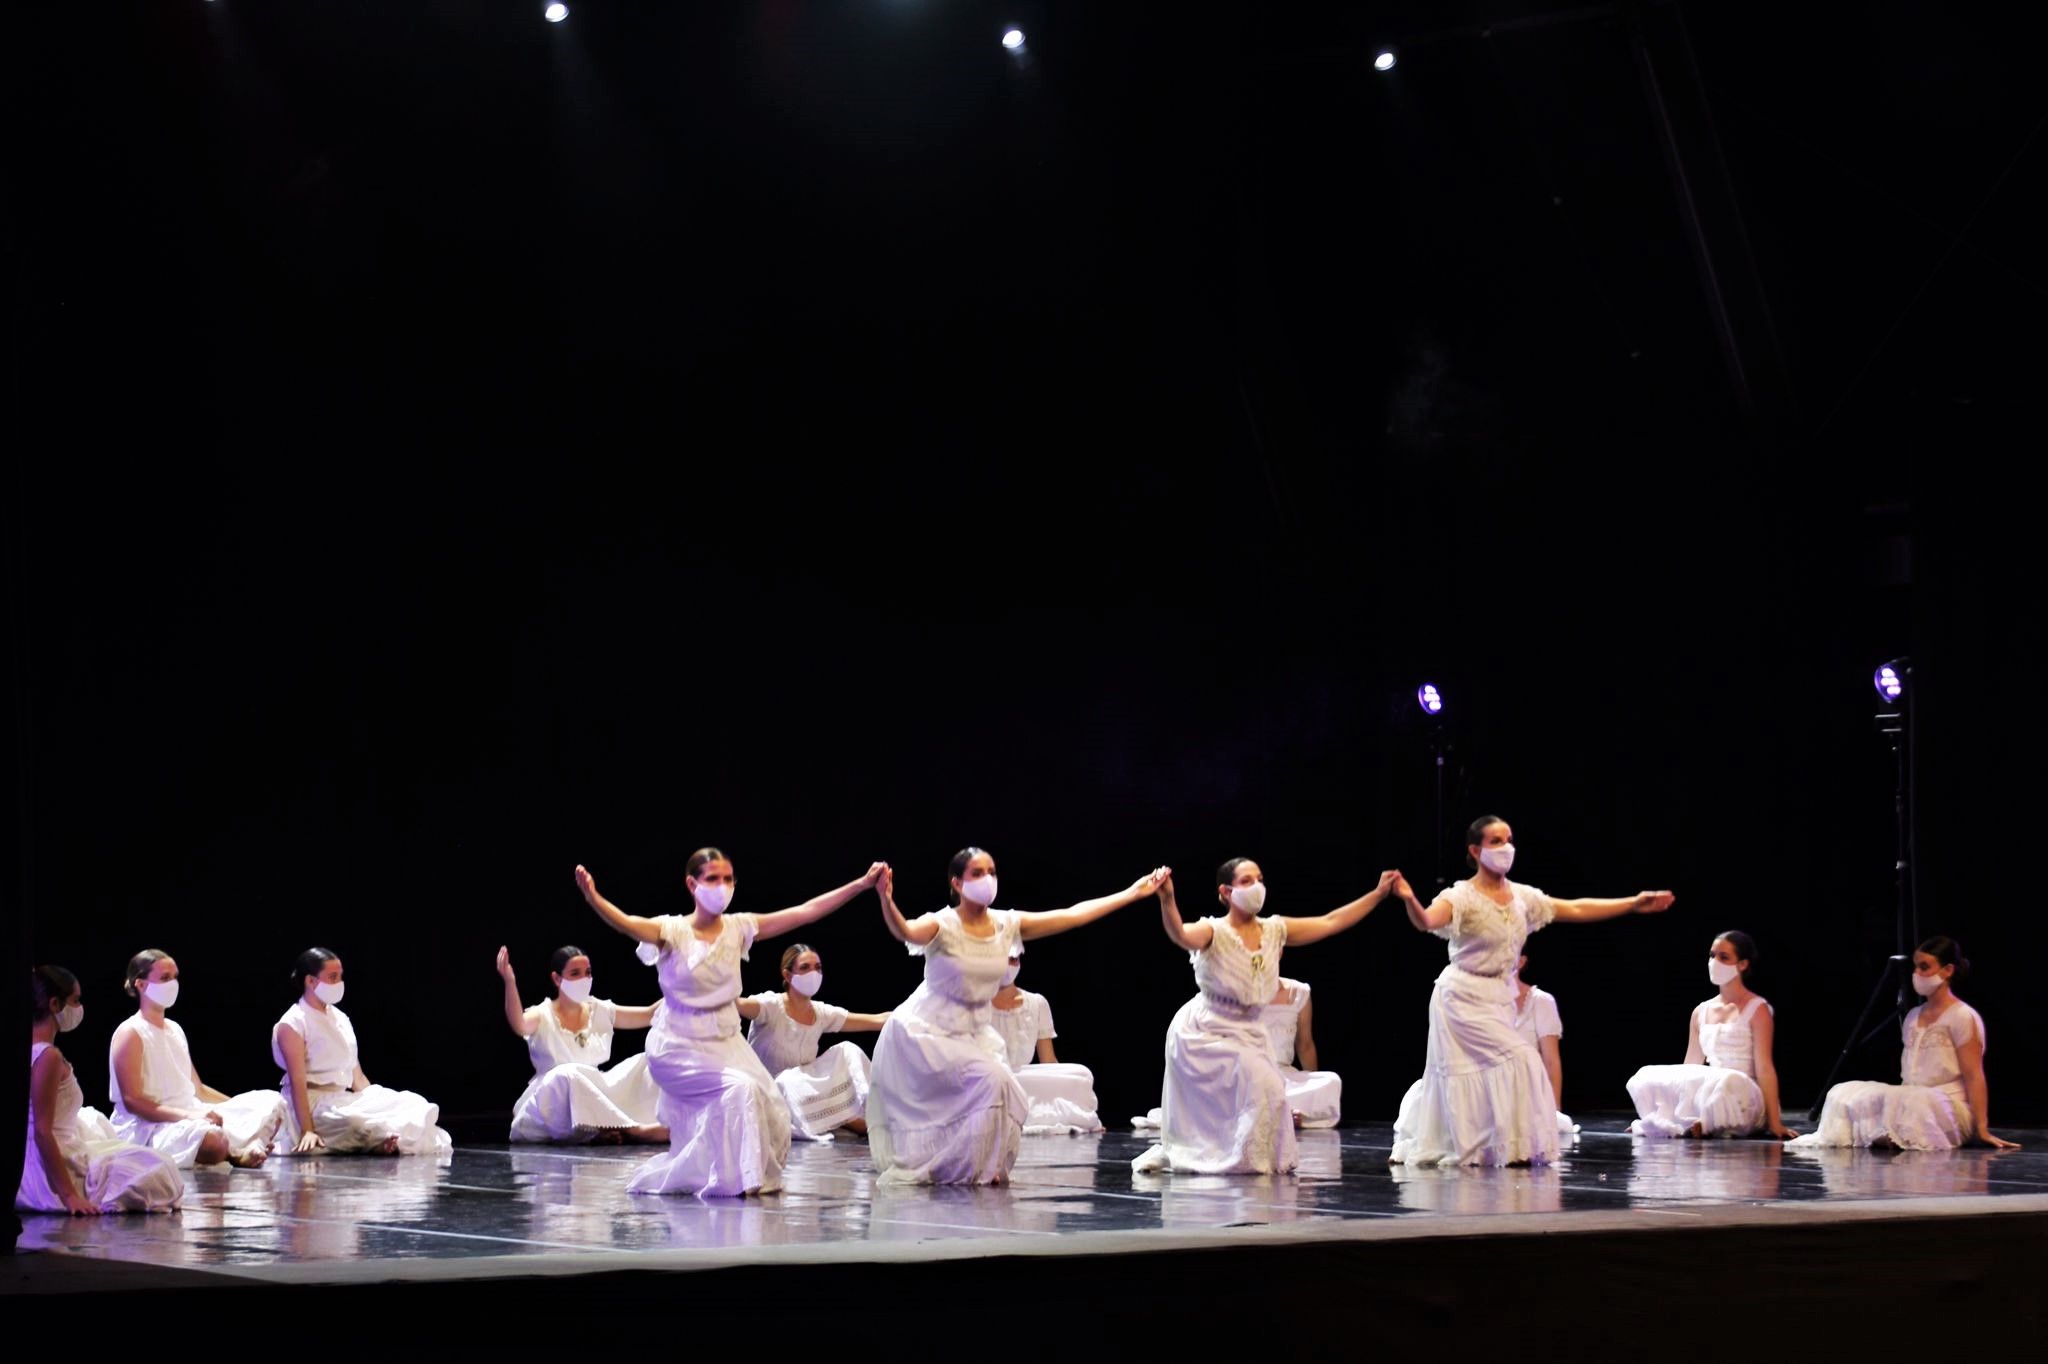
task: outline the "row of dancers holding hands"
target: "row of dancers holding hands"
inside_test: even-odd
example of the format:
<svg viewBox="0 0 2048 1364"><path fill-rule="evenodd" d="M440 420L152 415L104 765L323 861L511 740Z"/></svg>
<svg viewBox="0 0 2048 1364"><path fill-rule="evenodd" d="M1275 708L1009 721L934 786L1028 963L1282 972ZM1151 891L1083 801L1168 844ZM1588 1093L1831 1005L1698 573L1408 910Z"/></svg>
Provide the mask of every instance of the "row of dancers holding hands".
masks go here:
<svg viewBox="0 0 2048 1364"><path fill-rule="evenodd" d="M1392 895L1415 927L1448 940L1450 960L1431 993L1425 1071L1401 1101L1393 1163L1504 1165L1552 1161L1572 1124L1556 1110L1561 1078L1556 1003L1518 979L1526 937L1554 922L1588 922L1670 908L1669 891L1615 899L1558 899L1509 878L1515 854L1510 825L1488 816L1467 831L1471 875L1424 904L1395 870L1359 898L1319 916L1266 916L1264 869L1241 857L1218 868L1215 914L1187 922L1165 866L1111 894L1045 913L997 909L997 863L985 849L963 848L950 865L948 905L913 918L900 912L887 864L796 906L761 915L729 912L737 886L732 860L713 847L693 853L685 870L691 913L642 918L613 905L579 866L582 897L609 927L635 940L660 977L659 1002L626 1007L595 996L588 955L566 946L549 962L553 998L524 1007L507 951L499 951L507 1024L527 1043L536 1073L514 1109L514 1141L636 1141L666 1147L634 1173L631 1191L720 1197L775 1192L792 1139L865 1135L882 1183L1005 1183L1026 1133L1099 1130L1090 1072L1055 1059L1049 1005L1015 985L1025 942L1074 930L1148 896L1157 897L1167 938L1190 955L1198 990L1167 1027L1162 1104L1136 1123L1159 1140L1132 1163L1136 1173L1284 1174L1297 1166L1296 1126L1335 1124L1338 1077L1316 1070L1307 986L1280 976L1281 954L1352 928ZM111 1119L88 1107L56 1041L83 1013L77 978L47 965L32 975L31 1128L17 1208L72 1213L176 1207L186 1167L319 1151L444 1155L452 1146L432 1102L369 1082L346 1013L341 959L315 947L294 965L300 995L271 1031L280 1088L230 1096L203 1085L181 1028L166 1016L178 993L177 962L155 950L132 959L124 987L138 1002L110 1046ZM1815 1134L1798 1138L1782 1121L1772 1060L1773 1012L1746 982L1757 948L1742 932L1715 937L1708 967L1717 993L1692 1012L1685 1063L1642 1068L1628 1085L1645 1136L1773 1135L1799 1146L2010 1147L1989 1131L1983 1020L1953 992L1969 965L1951 939L1930 939L1913 958L1922 1004L1904 1020L1901 1085L1849 1082L1830 1090ZM796 933L872 888L888 931L924 962L924 981L892 1012L860 1015L819 1000L823 958L800 942L782 954L782 990L742 997L739 968L757 942ZM615 1031L647 1028L644 1053L607 1068ZM822 1046L825 1033L879 1032L872 1062L853 1042Z"/></svg>

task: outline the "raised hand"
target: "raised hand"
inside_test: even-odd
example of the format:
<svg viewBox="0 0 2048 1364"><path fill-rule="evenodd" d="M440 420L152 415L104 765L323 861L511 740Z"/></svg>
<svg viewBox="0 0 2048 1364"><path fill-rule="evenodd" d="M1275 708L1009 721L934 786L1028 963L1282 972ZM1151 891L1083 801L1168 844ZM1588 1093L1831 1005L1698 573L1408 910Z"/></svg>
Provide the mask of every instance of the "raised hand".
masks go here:
<svg viewBox="0 0 2048 1364"><path fill-rule="evenodd" d="M871 888L877 885L889 871L889 865L885 862L873 862L863 878L866 885Z"/></svg>
<svg viewBox="0 0 2048 1364"><path fill-rule="evenodd" d="M886 899L893 899L893 870L886 864L881 864L881 871L874 884L879 895Z"/></svg>
<svg viewBox="0 0 2048 1364"><path fill-rule="evenodd" d="M1394 872L1393 893L1405 901L1413 901L1417 898L1411 885L1402 873Z"/></svg>
<svg viewBox="0 0 2048 1364"><path fill-rule="evenodd" d="M1169 883L1172 874L1171 867L1159 866L1145 876L1134 882L1130 890L1135 899L1158 893L1162 885Z"/></svg>
<svg viewBox="0 0 2048 1364"><path fill-rule="evenodd" d="M1381 873L1376 890L1383 895L1393 890L1400 885L1405 885L1405 881L1400 870L1388 870Z"/></svg>
<svg viewBox="0 0 2048 1364"><path fill-rule="evenodd" d="M597 889L595 885L594 878L583 865L579 864L575 869L576 884L586 900L594 904L597 897Z"/></svg>
<svg viewBox="0 0 2048 1364"><path fill-rule="evenodd" d="M496 955L496 968L499 975L508 982L512 982L516 979L514 971L509 961L509 951L507 947L501 945Z"/></svg>
<svg viewBox="0 0 2048 1364"><path fill-rule="evenodd" d="M1651 892L1647 891L1638 895L1635 906L1635 913L1660 913L1670 908L1675 901L1675 893L1668 891Z"/></svg>
<svg viewBox="0 0 2048 1364"><path fill-rule="evenodd" d="M1159 883L1156 889L1156 893L1163 905L1171 906L1175 903L1175 890L1169 869L1167 876Z"/></svg>

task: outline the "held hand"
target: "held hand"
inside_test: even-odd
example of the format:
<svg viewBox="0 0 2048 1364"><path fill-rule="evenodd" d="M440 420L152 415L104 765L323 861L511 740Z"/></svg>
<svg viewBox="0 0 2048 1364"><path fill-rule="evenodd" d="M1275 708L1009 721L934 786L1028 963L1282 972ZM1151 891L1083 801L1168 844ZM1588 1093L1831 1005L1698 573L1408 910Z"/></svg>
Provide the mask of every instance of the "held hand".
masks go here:
<svg viewBox="0 0 2048 1364"><path fill-rule="evenodd" d="M1170 870L1164 880L1160 882L1155 892L1162 903L1167 906L1173 906L1176 901Z"/></svg>
<svg viewBox="0 0 2048 1364"><path fill-rule="evenodd" d="M1393 887L1394 894L1405 901L1415 901L1416 897L1412 887L1403 874L1396 872Z"/></svg>
<svg viewBox="0 0 2048 1364"><path fill-rule="evenodd" d="M1675 901L1675 893L1668 891L1645 892L1638 896L1635 903L1634 913L1660 913L1670 908Z"/></svg>
<svg viewBox="0 0 2048 1364"><path fill-rule="evenodd" d="M303 1154L324 1149L324 1142L315 1131L308 1130L304 1132L294 1147L294 1152Z"/></svg>
<svg viewBox="0 0 2048 1364"><path fill-rule="evenodd" d="M884 899L893 900L893 870L886 864L881 864L881 871L874 884L878 895Z"/></svg>
<svg viewBox="0 0 2048 1364"><path fill-rule="evenodd" d="M1381 873L1376 890L1383 896L1391 891L1397 892L1396 888L1406 884L1400 870L1388 870Z"/></svg>
<svg viewBox="0 0 2048 1364"><path fill-rule="evenodd" d="M515 982L515 974L509 962L509 949L502 945L498 950L496 957L496 968L499 975L508 982Z"/></svg>
<svg viewBox="0 0 2048 1364"><path fill-rule="evenodd" d="M88 1217L102 1215L102 1209L96 1204L88 1200L78 1193L74 1192L64 1196L62 1200L65 1212L72 1217Z"/></svg>
<svg viewBox="0 0 2048 1364"><path fill-rule="evenodd" d="M888 863L879 861L871 864L863 879L864 885L871 888L877 885L889 870Z"/></svg>
<svg viewBox="0 0 2048 1364"><path fill-rule="evenodd" d="M584 866L579 864L575 869L575 877L578 888L586 900L594 906L598 896L597 890L594 879Z"/></svg>
<svg viewBox="0 0 2048 1364"><path fill-rule="evenodd" d="M1157 893L1162 885L1170 881L1171 867L1160 866L1134 883L1130 889L1134 899Z"/></svg>

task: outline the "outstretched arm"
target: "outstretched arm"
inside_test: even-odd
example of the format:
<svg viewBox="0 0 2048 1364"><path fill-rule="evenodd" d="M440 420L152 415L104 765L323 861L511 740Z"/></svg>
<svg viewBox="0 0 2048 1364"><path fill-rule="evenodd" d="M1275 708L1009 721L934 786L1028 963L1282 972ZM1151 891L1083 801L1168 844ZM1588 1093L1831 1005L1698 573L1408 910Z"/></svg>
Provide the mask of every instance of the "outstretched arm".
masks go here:
<svg viewBox="0 0 2048 1364"><path fill-rule="evenodd" d="M1288 946L1301 946L1316 942L1354 926L1383 901L1400 878L1399 871L1384 871L1375 889L1353 901L1321 916L1282 918Z"/></svg>
<svg viewBox="0 0 2048 1364"><path fill-rule="evenodd" d="M876 861L860 878L810 899L797 906L757 916L755 935L757 941L782 935L806 926L832 913L862 892L876 885L887 865Z"/></svg>
<svg viewBox="0 0 2048 1364"><path fill-rule="evenodd" d="M662 934L659 923L655 920L627 914L597 892L593 877L581 864L575 868L576 882L586 901L611 928L624 935L645 943L660 943Z"/></svg>
<svg viewBox="0 0 2048 1364"><path fill-rule="evenodd" d="M619 1029L630 1030L644 1029L650 1027L658 1005L646 1006L616 1006L614 1016L614 1026Z"/></svg>
<svg viewBox="0 0 2048 1364"><path fill-rule="evenodd" d="M837 1031L841 1032L878 1032L884 1027L891 1015L890 1011L878 1014L850 1013Z"/></svg>
<svg viewBox="0 0 2048 1364"><path fill-rule="evenodd" d="M1111 895L1083 901L1061 910L1020 914L1020 938L1028 940L1055 935L1084 925L1156 892L1171 873L1170 868L1158 867L1123 890Z"/></svg>
<svg viewBox="0 0 2048 1364"><path fill-rule="evenodd" d="M1206 951L1213 941L1214 925L1206 921L1198 921L1192 924L1184 923L1178 909L1170 874L1160 885L1157 892L1164 928L1169 940L1182 949L1192 952Z"/></svg>
<svg viewBox="0 0 2048 1364"><path fill-rule="evenodd" d="M531 1038L538 1021L527 1017L519 995L514 971L509 962L509 949L501 945L496 958L496 967L504 982L504 995L503 1006L508 1024L514 1033L522 1038Z"/></svg>
<svg viewBox="0 0 2048 1364"><path fill-rule="evenodd" d="M922 915L913 921L904 919L893 898L893 871L885 869L876 884L886 929L899 941L911 945L921 946L929 944L938 934L938 920L931 914Z"/></svg>
<svg viewBox="0 0 2048 1364"><path fill-rule="evenodd" d="M1556 920L1562 922L1593 922L1634 913L1658 913L1670 908L1676 898L1670 891L1646 892L1633 897L1618 899L1603 899L1585 898L1570 900L1552 899Z"/></svg>

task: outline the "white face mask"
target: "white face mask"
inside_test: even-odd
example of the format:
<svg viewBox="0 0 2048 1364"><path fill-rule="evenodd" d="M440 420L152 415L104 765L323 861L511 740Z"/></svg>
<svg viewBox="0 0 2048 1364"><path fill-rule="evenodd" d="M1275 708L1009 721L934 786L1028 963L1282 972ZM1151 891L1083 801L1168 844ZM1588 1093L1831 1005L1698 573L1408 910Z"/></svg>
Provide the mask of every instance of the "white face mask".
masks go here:
<svg viewBox="0 0 2048 1364"><path fill-rule="evenodd" d="M822 985L822 970L798 973L791 976L790 987L807 998L814 997Z"/></svg>
<svg viewBox="0 0 2048 1364"><path fill-rule="evenodd" d="M699 884L693 892L696 905L705 913L713 916L722 915L729 906L735 894L735 888L730 885L719 885Z"/></svg>
<svg viewBox="0 0 2048 1364"><path fill-rule="evenodd" d="M168 981L147 983L144 990L146 997L161 1008L168 1009L174 1005L179 995L179 980L173 979Z"/></svg>
<svg viewBox="0 0 2048 1364"><path fill-rule="evenodd" d="M1739 969L1733 964L1723 962L1715 958L1709 958L1708 973L1711 982L1718 987L1734 980L1740 975Z"/></svg>
<svg viewBox="0 0 2048 1364"><path fill-rule="evenodd" d="M327 1005L338 1005L345 995L345 982L334 982L318 981L314 988L314 994L319 1001Z"/></svg>
<svg viewBox="0 0 2048 1364"><path fill-rule="evenodd" d="M642 942L635 949L635 955L642 963L648 966L655 966L659 960L660 950L658 943Z"/></svg>
<svg viewBox="0 0 2048 1364"><path fill-rule="evenodd" d="M992 873L984 877L963 881L961 889L962 899L986 908L997 896L997 876Z"/></svg>
<svg viewBox="0 0 2048 1364"><path fill-rule="evenodd" d="M1483 867L1497 875L1505 876L1512 868L1515 858L1515 847L1511 844L1504 844L1497 847L1482 848L1479 859Z"/></svg>
<svg viewBox="0 0 2048 1364"><path fill-rule="evenodd" d="M1916 972L1911 978L1912 987L1920 997L1928 997L1937 992L1945 982L1939 974L1925 974Z"/></svg>
<svg viewBox="0 0 2048 1364"><path fill-rule="evenodd" d="M587 976L579 979L563 978L558 981L558 989L561 997L579 1005L588 1000L594 987L594 977Z"/></svg>
<svg viewBox="0 0 2048 1364"><path fill-rule="evenodd" d="M55 1014L58 1031L63 1034L73 1030L81 1024L84 1014L82 1002L72 1004L62 1009Z"/></svg>
<svg viewBox="0 0 2048 1364"><path fill-rule="evenodd" d="M1020 971L1020 963L1013 959L1008 965L1002 977L1002 987L1008 987L1014 983Z"/></svg>
<svg viewBox="0 0 2048 1364"><path fill-rule="evenodd" d="M1242 911L1255 915L1262 910L1266 897L1266 887L1263 882L1245 886L1233 887L1230 893L1231 903Z"/></svg>

